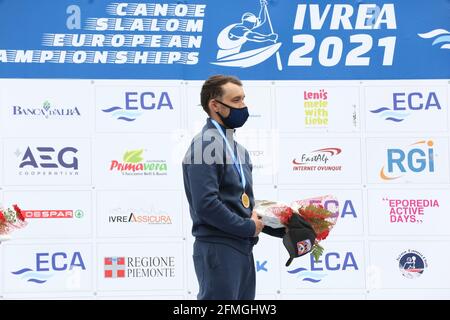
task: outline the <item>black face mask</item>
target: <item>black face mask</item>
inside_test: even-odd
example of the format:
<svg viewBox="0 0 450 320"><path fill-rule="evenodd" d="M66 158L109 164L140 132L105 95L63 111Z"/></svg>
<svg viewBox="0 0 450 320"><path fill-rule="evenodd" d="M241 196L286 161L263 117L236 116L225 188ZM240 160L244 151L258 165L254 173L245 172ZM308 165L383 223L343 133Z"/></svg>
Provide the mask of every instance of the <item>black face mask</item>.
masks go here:
<svg viewBox="0 0 450 320"><path fill-rule="evenodd" d="M232 129L237 128L238 128L244 125L247 120L249 116L248 108L247 107L241 108L236 108L226 104L216 99L215 101L219 102L221 104L230 109L230 113L228 117L223 117L220 113L216 112L219 116L225 125L227 127Z"/></svg>

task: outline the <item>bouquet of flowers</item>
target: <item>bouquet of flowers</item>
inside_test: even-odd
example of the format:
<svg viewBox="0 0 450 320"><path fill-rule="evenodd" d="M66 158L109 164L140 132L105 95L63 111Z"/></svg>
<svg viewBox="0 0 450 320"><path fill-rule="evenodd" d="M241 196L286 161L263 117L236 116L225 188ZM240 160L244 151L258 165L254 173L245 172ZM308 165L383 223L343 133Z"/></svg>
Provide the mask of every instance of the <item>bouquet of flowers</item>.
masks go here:
<svg viewBox="0 0 450 320"><path fill-rule="evenodd" d="M14 203L13 208L0 208L0 235L8 235L12 230L17 229L24 227L28 223L26 223L24 214L23 214L21 209Z"/></svg>
<svg viewBox="0 0 450 320"><path fill-rule="evenodd" d="M333 213L325 208L323 204L329 200L335 200L334 196L328 195L326 196L316 197L303 200L294 201L291 205L265 200L257 200L254 209L259 217L263 220L264 224L274 228L283 228L287 227L293 214L298 214L311 225L316 234L316 238L311 250L311 253L315 259L316 262L322 254L324 249L319 243L328 237L330 230L332 229L336 222L338 215ZM335 204L335 201L330 202Z"/></svg>

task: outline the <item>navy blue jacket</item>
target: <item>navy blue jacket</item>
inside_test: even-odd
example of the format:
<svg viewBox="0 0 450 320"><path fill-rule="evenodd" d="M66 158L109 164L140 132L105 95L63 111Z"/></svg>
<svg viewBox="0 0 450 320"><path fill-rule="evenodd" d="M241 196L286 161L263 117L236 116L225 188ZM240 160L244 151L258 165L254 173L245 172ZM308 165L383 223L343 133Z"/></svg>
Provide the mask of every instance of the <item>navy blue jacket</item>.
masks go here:
<svg viewBox="0 0 450 320"><path fill-rule="evenodd" d="M246 179L245 193L250 197L250 208L245 208L241 201L243 190L239 174L234 165L223 138L219 133L209 117L206 124L198 135L192 141L183 161L183 174L185 191L189 204L191 217L193 222L192 233L197 239L210 242L222 243L231 246L248 255L259 238L254 237L256 225L250 218L254 204L254 198L252 184L252 166L249 155L246 149L235 141L233 135L234 131L221 127L231 146L239 154Z"/></svg>

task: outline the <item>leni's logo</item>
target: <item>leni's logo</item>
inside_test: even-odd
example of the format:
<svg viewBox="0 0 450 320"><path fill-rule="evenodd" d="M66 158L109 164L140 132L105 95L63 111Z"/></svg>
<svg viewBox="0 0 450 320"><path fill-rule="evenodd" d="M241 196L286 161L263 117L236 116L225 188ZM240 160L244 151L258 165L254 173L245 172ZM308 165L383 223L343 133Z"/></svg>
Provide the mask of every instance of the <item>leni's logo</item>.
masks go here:
<svg viewBox="0 0 450 320"><path fill-rule="evenodd" d="M419 252L415 250L410 250L402 252L397 259L399 263L399 268L401 273L405 278L410 279L414 279L420 277L428 266L425 257Z"/></svg>
<svg viewBox="0 0 450 320"><path fill-rule="evenodd" d="M435 172L434 159L434 149L433 147L434 143L431 139L427 141L421 140L410 145L406 150L394 148L387 149L387 166L383 166L380 171L380 178L387 181L397 179L402 177L404 173L408 173L417 174L425 172Z"/></svg>
<svg viewBox="0 0 450 320"><path fill-rule="evenodd" d="M125 92L125 97L124 106L116 106L108 107L101 110L104 112L111 115L115 119L128 122L134 121L145 112L148 111L153 110L157 112L161 110L173 110L173 105L168 92L163 91L161 92L153 92L149 91L147 92Z"/></svg>
<svg viewBox="0 0 450 320"><path fill-rule="evenodd" d="M274 32L268 9L268 4L266 0L260 0L260 6L259 13L246 12L242 14L240 22L230 24L223 29L219 34L217 38L217 44L219 48L217 55L217 61L210 63L222 66L246 68L256 65L265 61L276 53L276 61L278 70L282 70L281 58L278 51L282 43L277 42L278 34Z"/></svg>
<svg viewBox="0 0 450 320"><path fill-rule="evenodd" d="M377 114L384 120L394 122L401 122L411 115L411 113L424 110L425 111L432 109L442 110L436 93L434 92L423 93L419 92L394 92L392 99L392 107L383 106L369 111L372 113Z"/></svg>
<svg viewBox="0 0 450 320"><path fill-rule="evenodd" d="M303 100L304 98L304 103L305 127L328 127L328 93L325 89L321 89L318 91L304 91Z"/></svg>

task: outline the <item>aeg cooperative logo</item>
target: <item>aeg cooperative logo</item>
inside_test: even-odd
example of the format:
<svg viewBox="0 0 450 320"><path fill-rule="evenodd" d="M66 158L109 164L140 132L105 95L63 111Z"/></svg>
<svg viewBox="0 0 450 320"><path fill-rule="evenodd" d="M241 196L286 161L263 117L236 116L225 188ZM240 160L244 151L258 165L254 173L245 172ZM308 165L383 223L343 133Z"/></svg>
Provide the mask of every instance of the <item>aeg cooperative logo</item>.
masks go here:
<svg viewBox="0 0 450 320"><path fill-rule="evenodd" d="M434 143L431 139L427 141L421 140L410 145L410 149L405 150L397 148L387 148L387 166L383 166L380 171L380 178L387 181L397 179L403 177L403 173L410 172L414 174L425 172L435 172L434 159L434 149L433 147Z"/></svg>
<svg viewBox="0 0 450 320"><path fill-rule="evenodd" d="M276 54L277 67L281 72L282 68L281 59L278 51L282 43L277 41L279 35L274 32L267 5L267 0L260 0L261 7L258 16L250 12L246 12L242 14L240 22L231 24L225 27L219 34L217 38L217 44L219 48L217 55L217 61L210 63L222 66L246 68L256 65L265 61L275 54Z"/></svg>
<svg viewBox="0 0 450 320"><path fill-rule="evenodd" d="M78 149L74 147L64 147L58 150L53 147L37 147L33 148L28 146L19 164L19 168L24 170L19 171L19 175L73 175L71 174L77 175L79 167L78 164L78 159L76 156ZM22 156L22 152L18 149L14 154L18 157ZM58 171L51 171L56 169Z"/></svg>

